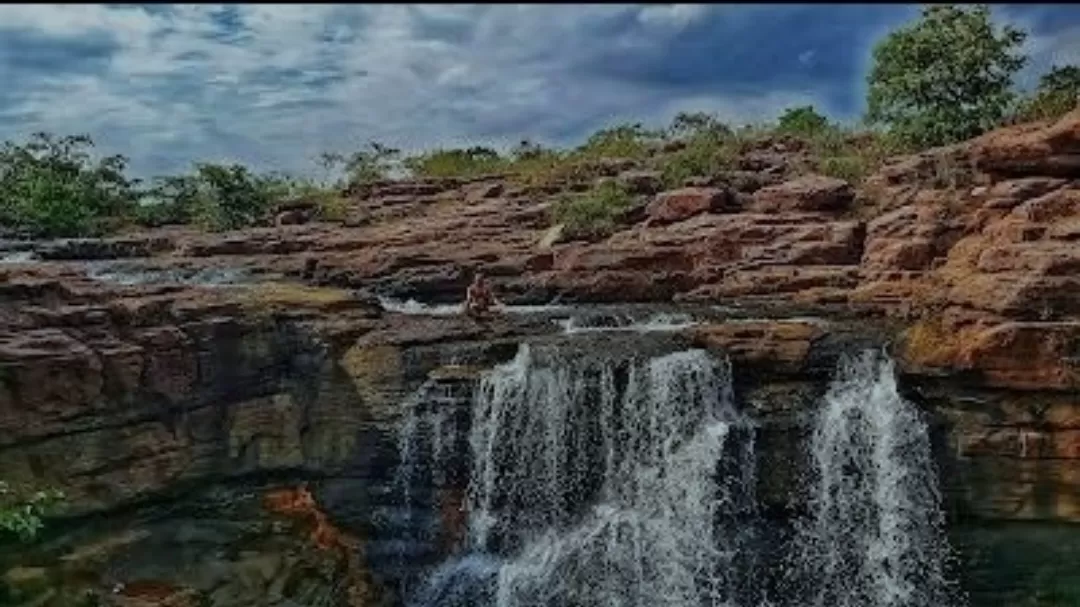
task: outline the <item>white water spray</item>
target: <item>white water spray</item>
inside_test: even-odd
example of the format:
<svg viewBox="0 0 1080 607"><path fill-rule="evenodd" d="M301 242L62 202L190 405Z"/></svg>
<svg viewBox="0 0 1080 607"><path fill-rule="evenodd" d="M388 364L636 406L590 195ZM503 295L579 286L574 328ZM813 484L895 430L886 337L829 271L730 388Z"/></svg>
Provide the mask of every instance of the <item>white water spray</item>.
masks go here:
<svg viewBox="0 0 1080 607"><path fill-rule="evenodd" d="M793 577L776 589L764 580L782 577L776 563L765 564L754 490L756 466L752 427L732 406L730 369L697 349L649 358L574 355L522 346L515 359L485 375L472 404L467 549L436 569L410 601L416 607L764 607L775 604L797 607L951 607L960 603L944 572L948 553L927 427L916 408L898 394L891 362L872 352L844 361L815 421L810 450L813 485L808 518L799 526L794 543L781 542Z"/></svg>
<svg viewBox="0 0 1080 607"><path fill-rule="evenodd" d="M419 302L415 299L401 300L385 297L379 297L379 303L386 311L407 315L432 316L455 316L463 314L462 304L431 304ZM504 313L525 315L532 314L540 314L563 311L567 307L553 304L545 305L510 305L502 306L499 310Z"/></svg>
<svg viewBox="0 0 1080 607"><path fill-rule="evenodd" d="M494 370L482 380L474 411L471 444L474 458L470 488L470 535L472 554L442 567L416 602L421 605L453 605L462 597L506 607L567 605L617 607L735 605L734 565L741 548L737 538L718 536L718 520L744 516L752 510L753 461L734 466L740 472L718 478L717 469L743 422L732 407L729 369L696 350L637 361L559 360L543 363L524 345L514 360ZM497 565L477 554L502 555ZM735 449L737 456L753 451Z"/></svg>
<svg viewBox="0 0 1080 607"><path fill-rule="evenodd" d="M628 313L607 315L599 317L591 317L573 316L557 321L566 334L572 334L598 332L677 332L693 326L698 323L691 315L683 313L672 313L656 312L645 318L641 318Z"/></svg>
<svg viewBox="0 0 1080 607"><path fill-rule="evenodd" d="M0 253L0 264L14 264L33 263L40 260L38 256L34 251L13 251L9 252Z"/></svg>
<svg viewBox="0 0 1080 607"><path fill-rule="evenodd" d="M943 572L948 549L943 533L943 518L927 427L916 408L898 395L892 362L871 350L843 362L816 421L811 447L816 480L810 504L810 519L798 534L794 565L801 575L792 605L819 607L947 607L954 603Z"/></svg>

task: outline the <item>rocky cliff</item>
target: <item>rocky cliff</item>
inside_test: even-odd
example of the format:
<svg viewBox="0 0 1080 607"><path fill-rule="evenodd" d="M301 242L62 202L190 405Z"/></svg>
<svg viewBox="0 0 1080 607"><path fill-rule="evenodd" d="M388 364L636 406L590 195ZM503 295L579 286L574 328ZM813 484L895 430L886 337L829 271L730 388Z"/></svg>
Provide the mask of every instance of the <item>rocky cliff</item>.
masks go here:
<svg viewBox="0 0 1080 607"><path fill-rule="evenodd" d="M948 509L979 605L1007 604L1079 558L1063 544L1037 539L1046 529L1075 534L1080 515L1080 112L1052 124L1019 125L968 142L895 160L857 189L836 179L795 173L784 141L750 153L743 168L657 194L655 175L617 166L609 177L637 191L641 204L608 239L567 242L547 220L555 191L515 187L501 178L379 183L355 193L347 220L217 234L164 230L112 239L13 244L0 272L0 476L19 487L64 489L68 505L39 544L0 551L1 595L12 604L53 604L86 598L118 605L281 604L321 602L356 605L392 603L400 576L431 562L460 540L461 479L415 489L440 505L432 522L405 515L396 478L397 440L410 394L466 411L477 371L510 358L522 340L564 339L555 320L606 304L695 311L697 322L675 338L732 358L741 404L763 420L761 493L777 518L798 507L799 451L806 420L840 353L868 344L888 347L901 364L904 390L932 416ZM512 314L482 324L453 314L411 314L384 299L454 302L475 269L485 269L508 304L575 303L575 310ZM1034 546L1024 564L1014 554L1012 587L993 578L1018 537ZM407 542L404 527L436 529L423 541ZM645 347L589 337L594 348ZM1042 524L1022 533L1005 523Z"/></svg>

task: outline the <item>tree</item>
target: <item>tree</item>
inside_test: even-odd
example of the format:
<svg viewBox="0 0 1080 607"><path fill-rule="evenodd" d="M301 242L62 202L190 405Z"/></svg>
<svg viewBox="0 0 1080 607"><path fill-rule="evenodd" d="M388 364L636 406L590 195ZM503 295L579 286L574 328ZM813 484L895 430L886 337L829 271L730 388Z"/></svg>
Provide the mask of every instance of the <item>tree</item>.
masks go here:
<svg viewBox="0 0 1080 607"><path fill-rule="evenodd" d="M1026 99L1021 105L1018 113L1021 120L1040 120L1057 118L1072 110L1077 108L1080 103L1080 66L1053 66L1050 71L1042 76L1038 86L1030 98Z"/></svg>
<svg viewBox="0 0 1080 607"><path fill-rule="evenodd" d="M1071 65L1062 67L1052 66L1051 71L1043 75L1040 79L1039 89L1048 92L1066 92L1076 95L1080 90L1080 66Z"/></svg>
<svg viewBox="0 0 1080 607"><path fill-rule="evenodd" d="M262 216L281 193L279 180L273 178L254 175L243 165L196 164L196 176L199 186L199 202L204 220L208 227L219 229L234 229L250 225Z"/></svg>
<svg viewBox="0 0 1080 607"><path fill-rule="evenodd" d="M238 164L226 165L198 162L192 174L157 178L147 193L147 203L138 211L141 221L149 225L198 223L207 228L216 230L235 229L251 225L264 217L274 203L286 197L296 189L296 184L286 176L270 174L260 175L252 173L247 167Z"/></svg>
<svg viewBox="0 0 1080 607"><path fill-rule="evenodd" d="M997 31L991 22L989 9L985 4L964 8L953 5L932 5L923 9L921 19L888 35L873 48L873 65L868 76L869 83L867 122L886 125L904 142L919 146L943 145L973 137L1000 124L1014 98L1011 88L1014 75L1024 66L1026 58L1016 53L1026 37L1025 33L1010 26Z"/></svg>
<svg viewBox="0 0 1080 607"><path fill-rule="evenodd" d="M35 236L52 237L67 237L98 234L111 228L110 222L129 215L135 208L134 182L123 175L128 160L119 155L105 157L95 162L88 150L93 147L93 140L87 135L56 137L47 133L34 133L25 145L6 141L0 149L0 222L22 229Z"/></svg>
<svg viewBox="0 0 1080 607"><path fill-rule="evenodd" d="M777 131L783 133L795 135L809 136L824 132L829 126L829 121L825 116L818 113L812 105L793 108L788 109L779 117Z"/></svg>

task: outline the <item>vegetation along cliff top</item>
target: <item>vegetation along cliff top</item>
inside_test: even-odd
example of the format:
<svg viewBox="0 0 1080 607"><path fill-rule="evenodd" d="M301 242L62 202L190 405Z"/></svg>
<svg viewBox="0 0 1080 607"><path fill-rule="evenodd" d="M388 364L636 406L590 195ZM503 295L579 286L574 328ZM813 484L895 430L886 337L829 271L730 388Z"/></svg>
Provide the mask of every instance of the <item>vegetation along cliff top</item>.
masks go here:
<svg viewBox="0 0 1080 607"><path fill-rule="evenodd" d="M0 156L0 222L9 236L60 237L115 234L141 227L183 224L215 231L271 224L282 210L299 206L312 210L301 218L341 222L352 216L371 185L387 180L462 179L501 174L508 184L541 194L565 194L549 211L552 223L565 223L572 234L607 235L615 229L617 215L632 204L624 190L596 179L632 170L645 171L662 190L729 176L733 170L767 175L783 157L791 175L811 173L842 179L858 187L890 157L963 141L1002 125L1058 118L1076 106L1080 85L1080 67L1069 62L1076 53L1053 39L1054 53L1043 50L1052 38L1040 29L1033 38L1022 26L1032 19L992 13L986 6L940 5L911 16L909 7L892 7L909 17L869 46L864 82L844 83L854 91L865 91L865 99L793 76L788 86L807 88L806 102L752 112L724 110L730 95L698 103L696 109L660 113L646 107L642 113L655 118L636 120L625 110L595 114L591 121L605 126L563 145L543 145L530 137L551 138L552 127L521 120L517 133L457 135L467 146L423 149L415 135L397 142L392 133L357 148L311 154L306 151L338 144L338 135L296 146L248 133L255 147L243 147L251 159L267 155L251 153L273 147L273 157L292 159L268 164L295 168L265 171L243 164L194 158L190 137L209 137L190 124L177 134L172 125L183 117L167 118L169 138L124 151L125 140L102 128L92 134L54 134L61 123L84 133L103 121L9 120L4 131L23 135L5 143ZM642 23L664 22L669 46L703 37L696 28L712 24L711 7L683 9L656 7L637 14ZM839 52L831 48L796 53L804 73L821 72L822 54ZM189 171L167 175L153 174L151 158L192 163ZM820 89L846 100L822 104L847 108L837 120L813 100ZM232 132L215 127L221 136L205 143L208 156L222 156ZM407 112L416 127L439 117L386 104L381 111ZM859 21L871 8L835 8L839 17ZM294 113L321 124L325 111L300 105ZM785 19L818 14L811 6L779 12ZM749 95L747 106L777 106L762 89L759 102ZM386 132L376 127L352 130L349 136L363 138ZM632 9L611 6L611 15L600 9L596 19L608 19ZM118 155L101 156L94 153L100 138ZM345 111L368 115L376 109L350 105ZM753 7L730 9L737 15L753 18ZM442 16L416 17L420 24L436 23ZM180 23L195 16L175 12L170 18ZM564 119L583 124L570 106ZM308 156L316 156L312 167L296 168ZM884 7L878 19L900 19ZM131 16L130 11L107 12L114 19ZM255 23L244 23L239 31L258 31ZM500 104L517 103L512 96L498 98ZM137 174L129 170L129 161L143 168ZM235 9L222 9L221 22ZM647 61L630 54L623 61ZM540 88L528 95L553 94ZM216 124L231 117L211 116ZM402 142L416 151L403 153ZM155 11L146 19L164 19Z"/></svg>

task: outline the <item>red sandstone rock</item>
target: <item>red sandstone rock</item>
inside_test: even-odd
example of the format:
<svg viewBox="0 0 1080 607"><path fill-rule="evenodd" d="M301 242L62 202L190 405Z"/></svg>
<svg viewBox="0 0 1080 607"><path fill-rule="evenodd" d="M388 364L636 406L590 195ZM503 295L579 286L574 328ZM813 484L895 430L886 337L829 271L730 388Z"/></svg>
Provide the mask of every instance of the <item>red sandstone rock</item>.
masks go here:
<svg viewBox="0 0 1080 607"><path fill-rule="evenodd" d="M850 184L842 180L816 175L810 175L758 190L754 194L753 208L756 212L771 213L779 212L838 211L846 210L854 198L854 190Z"/></svg>
<svg viewBox="0 0 1080 607"><path fill-rule="evenodd" d="M972 153L977 167L981 170L996 176L1022 177L1027 176L1049 176L1071 178L1080 177L1080 109L1076 109L1048 127L1044 124L1028 124L991 132L972 142Z"/></svg>
<svg viewBox="0 0 1080 607"><path fill-rule="evenodd" d="M814 175L776 184L802 151L793 142L771 141L752 150L745 163L762 171L734 171L706 178L718 187L689 188L660 194L646 209L650 222L626 227L604 241L536 247L548 229L551 198L534 189L511 196L497 177L478 180L426 180L370 184L349 201L349 213L362 214L369 224L354 229L320 223L202 235L189 230L157 231L126 237L117 244L67 244L60 255L150 255L145 264L163 267L250 267L300 278L306 258L318 260L309 281L425 299L457 297L472 269L489 269L497 288L539 299L557 295L599 301L678 298L725 302L738 298L860 303L901 315L935 314L942 309L987 323L984 331L1007 322L1067 322L1080 319L1080 273L1075 245L1080 234L1080 190L1060 169L1075 148L1076 113L1053 125L1031 125L998 131L978 140L895 160L866 182L856 212L864 221L841 220L830 214L849 209L853 188L841 181ZM15 370L35 382L61 363L84 369L84 377L61 379L74 401L50 393L60 410L91 402L102 392L128 390L135 382L164 402L181 402L200 378L203 361L185 323L237 318L251 311L250 303L193 293L188 287L125 292L86 279L75 265L44 264L2 270L0 321L12 345L46 330L61 332L68 341L40 360L15 347ZM264 312L330 324L333 315L340 335L370 321L360 307L343 300L297 302L287 297L265 302ZM607 161L598 169L647 191L657 177L626 161ZM107 326L110 322L125 326L123 336L73 336L64 331ZM964 365L1001 368L1004 359L972 354ZM734 190L753 191L749 212L740 209ZM43 363L32 371L20 365L32 359Z"/></svg>
<svg viewBox="0 0 1080 607"><path fill-rule="evenodd" d="M503 183L499 182L485 182L472 186L466 190L466 201L474 203L501 196L504 192L505 187Z"/></svg>
<svg viewBox="0 0 1080 607"><path fill-rule="evenodd" d="M810 351L811 342L823 334L825 330L817 324L800 321L741 321L695 327L690 333L693 343L702 347L719 349L738 362L764 363L780 371L797 371L802 368Z"/></svg>
<svg viewBox="0 0 1080 607"><path fill-rule="evenodd" d="M773 303L860 304L916 323L897 352L906 371L919 377L958 374L982 398L1030 399L1007 407L982 400L945 409L962 421L948 431L950 444L982 481L965 485L973 508L986 517L1076 520L1076 493L1078 354L1080 311L1080 212L1077 183L1059 175L1062 162L1040 164L1025 146L1032 141L1067 155L1056 126L1032 126L1004 147L1004 135L902 159L868 180L882 191L855 209L860 220L838 219L817 178L759 189L753 201L768 200L768 212L715 213L710 202L671 222L632 225L601 242L536 248L548 226L549 199L536 193L467 198L485 182L446 181L379 185L349 204L372 222L360 228L313 224L221 234L167 233L168 248L150 236L130 237L127 245L81 245L93 255L136 252L160 267L250 267L299 278L306 258L319 259L314 281L426 299L457 297L473 268L488 268L501 295L542 300L562 293L565 301L693 300L723 304ZM461 317L421 319L371 313L370 306L316 291L109 286L90 280L76 263L0 269L0 444L4 445L4 475L37 479L47 469L83 512L97 512L227 476L309 470L332 476L354 461L366 462L348 472L367 473L370 439L400 412L406 368L432 356L435 344L452 341L498 348L512 346L525 334L551 330L550 323L502 318L483 325ZM726 350L739 363L800 372L812 342L828 335L827 330L801 323L767 321L701 329L692 336L698 345ZM439 495L447 549L460 538L460 496L449 490ZM335 545L332 533L309 517L314 540L323 547ZM995 172L993 184L966 169L977 156ZM939 180L942 167L956 172L956 188ZM1049 469L1054 483L1040 478Z"/></svg>
<svg viewBox="0 0 1080 607"><path fill-rule="evenodd" d="M731 194L728 190L719 188L684 188L661 193L646 207L646 213L653 225L659 225L681 221L702 213L722 210L731 202Z"/></svg>
<svg viewBox="0 0 1080 607"><path fill-rule="evenodd" d="M1009 322L987 326L957 324L944 319L919 323L906 333L902 352L904 362L916 369L948 368L977 371L987 386L1025 390L1074 390L1080 387L1080 360L1076 357L1080 347L1080 322L1031 323L1027 322Z"/></svg>

